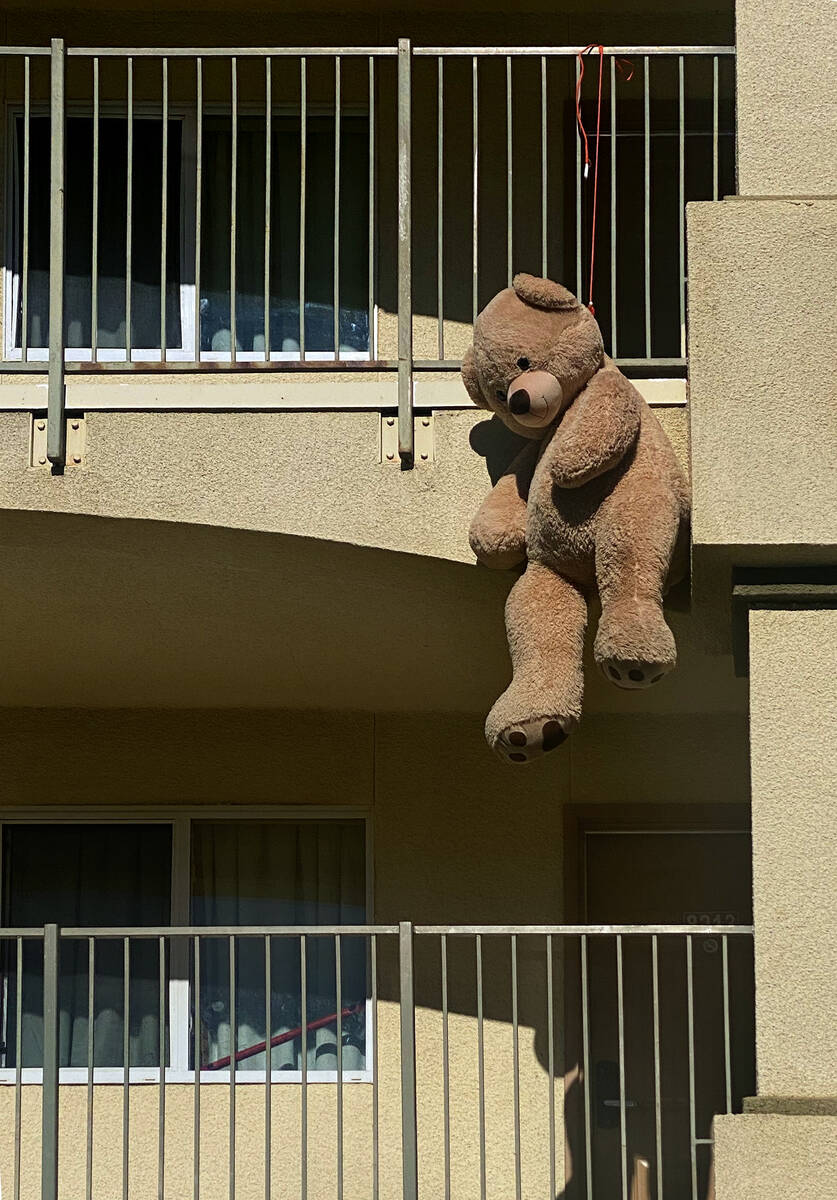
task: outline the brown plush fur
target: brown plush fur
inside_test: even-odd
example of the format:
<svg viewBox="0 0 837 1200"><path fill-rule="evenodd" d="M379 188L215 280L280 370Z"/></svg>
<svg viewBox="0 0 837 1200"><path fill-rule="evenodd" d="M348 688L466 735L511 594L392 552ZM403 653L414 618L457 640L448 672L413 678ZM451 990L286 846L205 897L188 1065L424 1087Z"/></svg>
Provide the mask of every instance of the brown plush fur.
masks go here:
<svg viewBox="0 0 837 1200"><path fill-rule="evenodd" d="M475 404L494 412L510 429L531 439L485 500L471 525L470 542L479 561L492 568L528 565L506 601L506 624L513 669L513 682L495 704L485 724L488 743L508 762L527 762L562 743L580 719L583 687L582 653L589 595L597 589L602 607L593 656L606 677L622 688L643 688L655 683L676 665L676 648L662 611L663 591L685 570L689 508L688 484L665 434L640 394L604 353L600 332L592 314L558 283L523 275L490 302L475 322L473 346L463 362L463 380Z"/></svg>

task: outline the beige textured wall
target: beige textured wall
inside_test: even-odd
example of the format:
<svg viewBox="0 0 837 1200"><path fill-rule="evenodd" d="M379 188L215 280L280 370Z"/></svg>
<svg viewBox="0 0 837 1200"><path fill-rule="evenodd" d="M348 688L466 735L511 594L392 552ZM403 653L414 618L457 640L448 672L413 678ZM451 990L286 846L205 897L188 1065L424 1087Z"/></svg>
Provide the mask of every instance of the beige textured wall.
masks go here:
<svg viewBox="0 0 837 1200"><path fill-rule="evenodd" d="M0 413L0 508L30 509L216 525L284 533L469 562L474 562L466 537L469 521L491 486L489 471L504 467L515 452L519 440L475 407L435 414L435 461L406 472L379 462L380 418L378 412L91 412L87 415L85 463L79 470L69 467L63 477L29 466L29 416L23 413ZM685 408L655 408L682 458L687 457ZM263 390L257 380L248 385Z"/></svg>
<svg viewBox="0 0 837 1200"><path fill-rule="evenodd" d="M837 1082L837 961L833 952L833 933L837 909L834 866L837 861L837 740L837 610L793 612L753 611L750 616L751 751L756 949L757 1057L759 1094L771 1096L833 1096Z"/></svg>
<svg viewBox="0 0 837 1200"><path fill-rule="evenodd" d="M794 1117L775 1115L718 1116L714 1123L716 1179L715 1200L832 1200L837 1176L837 1117Z"/></svg>
<svg viewBox="0 0 837 1200"><path fill-rule="evenodd" d="M832 152L837 138L837 93L832 83L837 65L837 26L833 0L809 0L801 7L797 0L736 0L738 159L738 192L744 196L833 195L837 190L837 156Z"/></svg>
<svg viewBox="0 0 837 1200"><path fill-rule="evenodd" d="M823 547L837 543L837 346L833 333L837 325L837 200L751 202L734 200L720 204L702 203L688 205L690 345L690 401L693 490L693 539L695 544L803 544Z"/></svg>

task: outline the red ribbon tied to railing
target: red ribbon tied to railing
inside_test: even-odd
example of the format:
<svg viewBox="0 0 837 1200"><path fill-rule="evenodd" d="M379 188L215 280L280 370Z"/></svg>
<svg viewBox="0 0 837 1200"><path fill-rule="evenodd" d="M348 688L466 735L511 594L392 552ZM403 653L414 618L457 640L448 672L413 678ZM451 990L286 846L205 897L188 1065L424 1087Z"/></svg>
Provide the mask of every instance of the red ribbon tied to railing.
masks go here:
<svg viewBox="0 0 837 1200"><path fill-rule="evenodd" d="M590 260L588 284L588 308L594 316L593 291L595 256L595 243L598 189L599 144L600 140L604 45L591 43L577 54L579 66L575 95L577 128L583 143L584 153L584 178L588 178L590 167L589 142L581 112L581 90L585 67L585 56L595 51L599 58L599 65L594 169L593 174L593 193ZM614 59L617 70L625 77L627 83L633 76L633 65L629 60L617 57ZM611 106L615 101L615 97L611 96Z"/></svg>

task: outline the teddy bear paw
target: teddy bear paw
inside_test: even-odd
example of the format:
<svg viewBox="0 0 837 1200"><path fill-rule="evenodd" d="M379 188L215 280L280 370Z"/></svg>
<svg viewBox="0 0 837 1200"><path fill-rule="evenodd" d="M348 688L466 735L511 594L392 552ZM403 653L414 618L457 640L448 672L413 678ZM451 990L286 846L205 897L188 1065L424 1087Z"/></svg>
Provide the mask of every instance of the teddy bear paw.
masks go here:
<svg viewBox="0 0 837 1200"><path fill-rule="evenodd" d="M673 667L675 663L663 662L651 663L639 660L607 659L599 663L600 669L607 679L620 688L634 690L646 688L660 681Z"/></svg>
<svg viewBox="0 0 837 1200"><path fill-rule="evenodd" d="M574 722L566 718L548 715L512 723L501 730L493 744L493 748L504 761L516 764L529 762L562 745L574 726Z"/></svg>

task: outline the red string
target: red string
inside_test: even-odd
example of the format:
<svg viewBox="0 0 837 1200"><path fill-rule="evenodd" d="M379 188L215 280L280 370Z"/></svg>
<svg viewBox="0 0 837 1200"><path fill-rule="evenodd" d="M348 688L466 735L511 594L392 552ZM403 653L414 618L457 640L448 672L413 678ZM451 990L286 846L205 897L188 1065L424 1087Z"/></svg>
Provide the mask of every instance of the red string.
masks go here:
<svg viewBox="0 0 837 1200"><path fill-rule="evenodd" d="M588 307L592 315L596 315L593 300L598 189L599 148L600 143L604 48L602 44L591 43L578 53L579 70L576 88L576 112L577 126L584 145L584 177L587 178L590 166L589 143L581 112L581 90L585 67L584 57L594 51L598 51L599 63L595 149L595 158L593 176L593 191L590 258L588 285ZM626 64L630 69L625 80L631 80L633 73L633 66L627 61L616 58L616 67L622 74ZM611 97L611 105L616 100Z"/></svg>

